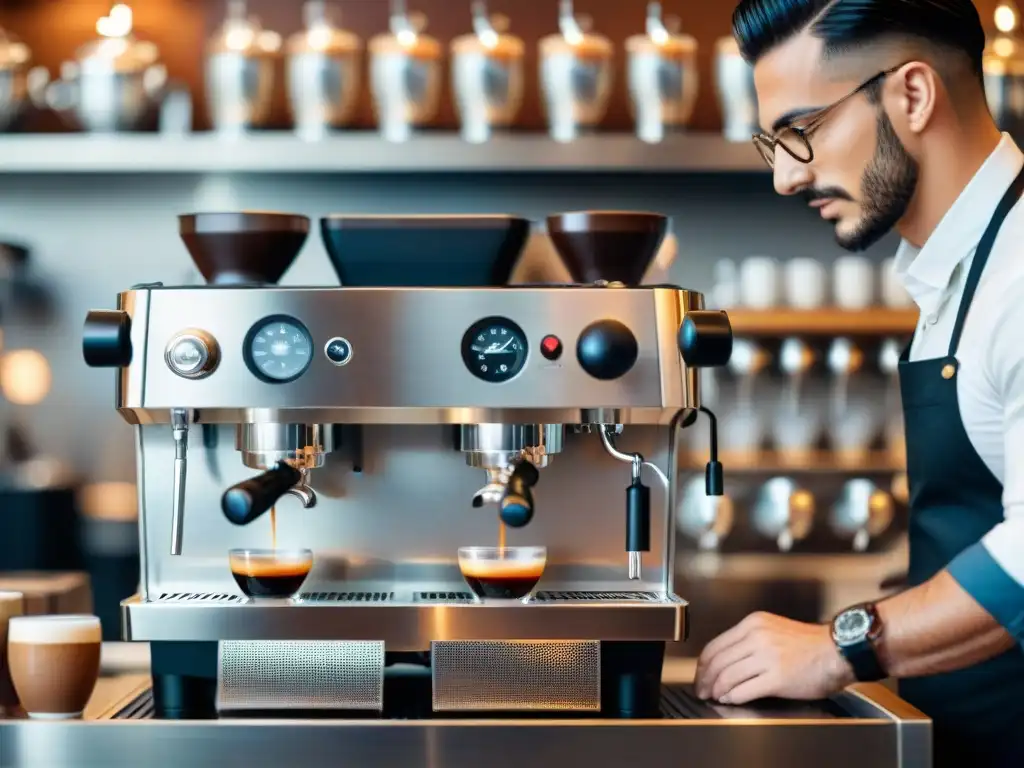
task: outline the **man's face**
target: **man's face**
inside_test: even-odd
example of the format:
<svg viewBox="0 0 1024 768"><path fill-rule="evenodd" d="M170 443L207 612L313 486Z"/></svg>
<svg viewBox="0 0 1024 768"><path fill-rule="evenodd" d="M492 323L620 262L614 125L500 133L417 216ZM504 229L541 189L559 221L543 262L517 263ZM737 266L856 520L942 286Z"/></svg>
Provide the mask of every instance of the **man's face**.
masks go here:
<svg viewBox="0 0 1024 768"><path fill-rule="evenodd" d="M918 166L902 145L881 105L871 103L866 93L859 93L832 110L808 137L813 151L813 161L801 164L780 146L775 150L774 183L777 191L784 195L800 194L828 220L834 222L836 239L840 246L851 251L865 250L889 232L905 214L917 185ZM840 100L881 69L866 71L861 79L841 80L830 75L821 59L821 41L802 33L764 56L754 68L761 126L768 136L783 136L790 146L799 141L789 129L805 126L820 110Z"/></svg>

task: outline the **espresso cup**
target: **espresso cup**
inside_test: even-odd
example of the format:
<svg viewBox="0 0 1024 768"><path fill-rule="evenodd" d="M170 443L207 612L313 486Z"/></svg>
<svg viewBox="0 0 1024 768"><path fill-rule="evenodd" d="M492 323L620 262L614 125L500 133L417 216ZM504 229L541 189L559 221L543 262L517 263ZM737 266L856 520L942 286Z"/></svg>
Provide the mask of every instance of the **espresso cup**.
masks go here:
<svg viewBox="0 0 1024 768"><path fill-rule="evenodd" d="M815 259L807 258L793 258L785 264L783 271L783 284L786 303L794 309L817 309L826 303L826 271L823 265Z"/></svg>
<svg viewBox="0 0 1024 768"><path fill-rule="evenodd" d="M80 717L93 692L99 675L102 633L99 617L91 615L53 615L49 616L21 616L10 619L8 634L8 660L11 677L22 707L31 718L56 720Z"/></svg>
<svg viewBox="0 0 1024 768"><path fill-rule="evenodd" d="M868 258L860 256L841 256L835 260L833 267L833 295L836 307L847 310L865 310L874 303L874 266Z"/></svg>
<svg viewBox="0 0 1024 768"><path fill-rule="evenodd" d="M0 591L0 714L17 709L19 702L10 677L7 659L8 629L10 619L24 614L24 595L20 592Z"/></svg>
<svg viewBox="0 0 1024 768"><path fill-rule="evenodd" d="M468 586L478 598L519 600L526 601L541 578L546 565L547 549L542 546L526 546L522 547L463 547L458 550L459 568Z"/></svg>
<svg viewBox="0 0 1024 768"><path fill-rule="evenodd" d="M768 309L777 306L779 289L778 263L774 258L763 256L751 256L741 261L739 269L739 297L743 306L750 309Z"/></svg>
<svg viewBox="0 0 1024 768"><path fill-rule="evenodd" d="M250 598L291 598L298 592L305 581L313 565L313 552L307 549L286 550L282 549L234 549L229 552L229 566L236 583L241 591Z"/></svg>

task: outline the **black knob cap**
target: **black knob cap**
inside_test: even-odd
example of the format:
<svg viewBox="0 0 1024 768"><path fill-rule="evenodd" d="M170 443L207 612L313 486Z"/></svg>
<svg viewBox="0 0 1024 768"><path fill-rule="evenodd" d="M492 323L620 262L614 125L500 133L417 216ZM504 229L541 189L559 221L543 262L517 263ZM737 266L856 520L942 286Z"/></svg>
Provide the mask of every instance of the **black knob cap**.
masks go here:
<svg viewBox="0 0 1024 768"><path fill-rule="evenodd" d="M83 354L86 364L92 367L124 367L130 364L132 357L132 348L130 336L130 317L125 311L93 310L87 314L83 336Z"/></svg>
<svg viewBox="0 0 1024 768"><path fill-rule="evenodd" d="M245 525L253 521L269 510L286 492L300 481L302 476L298 470L284 462L279 462L276 466L260 475L250 478L228 489L222 497L222 511L228 520L237 525Z"/></svg>
<svg viewBox="0 0 1024 768"><path fill-rule="evenodd" d="M520 461L515 467L508 480L505 494L500 503L499 517L507 525L514 528L524 527L532 520L534 512L534 500L532 495L531 488L536 485L539 479L539 473L536 467L528 461Z"/></svg>
<svg viewBox="0 0 1024 768"><path fill-rule="evenodd" d="M639 351L637 340L629 328L620 322L613 320L602 320L592 324L583 330L577 342L577 358L582 368L593 377L602 380L611 380L621 377L631 369L637 360Z"/></svg>
<svg viewBox="0 0 1024 768"><path fill-rule="evenodd" d="M695 310L687 313L684 318L678 334L678 346L685 363L692 367L718 367L727 365L731 356L733 345L733 335L728 316L725 311Z"/></svg>

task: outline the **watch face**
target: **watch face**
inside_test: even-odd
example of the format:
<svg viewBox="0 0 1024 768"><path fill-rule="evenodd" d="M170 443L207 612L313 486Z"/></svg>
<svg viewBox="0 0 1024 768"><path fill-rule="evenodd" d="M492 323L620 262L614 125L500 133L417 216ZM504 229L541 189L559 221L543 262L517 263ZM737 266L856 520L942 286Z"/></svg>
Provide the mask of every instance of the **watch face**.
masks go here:
<svg viewBox="0 0 1024 768"><path fill-rule="evenodd" d="M871 618L868 612L860 607L840 614L836 619L833 626L834 640L841 645L846 645L862 641L867 635L871 625Z"/></svg>

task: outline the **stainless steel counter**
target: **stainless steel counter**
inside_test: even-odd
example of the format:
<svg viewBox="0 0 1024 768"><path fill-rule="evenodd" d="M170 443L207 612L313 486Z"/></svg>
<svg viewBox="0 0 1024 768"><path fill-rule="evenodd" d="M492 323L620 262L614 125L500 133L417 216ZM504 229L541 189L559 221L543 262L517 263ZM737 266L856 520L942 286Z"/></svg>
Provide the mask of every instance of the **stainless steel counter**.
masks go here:
<svg viewBox="0 0 1024 768"><path fill-rule="evenodd" d="M931 722L882 685L856 686L824 703L804 704L782 702L750 708L711 706L694 699L688 683L692 676L693 660L667 662L661 719L624 721L596 719L426 719L422 720L226 719L211 721L156 721L149 716L148 675L124 675L102 679L82 721L48 722L0 719L0 768L95 768L127 765L158 768L242 765L251 768L275 766L381 766L409 768L420 766L515 768L580 764L677 768L682 764L737 768L807 765L834 768L929 768L931 764Z"/></svg>

